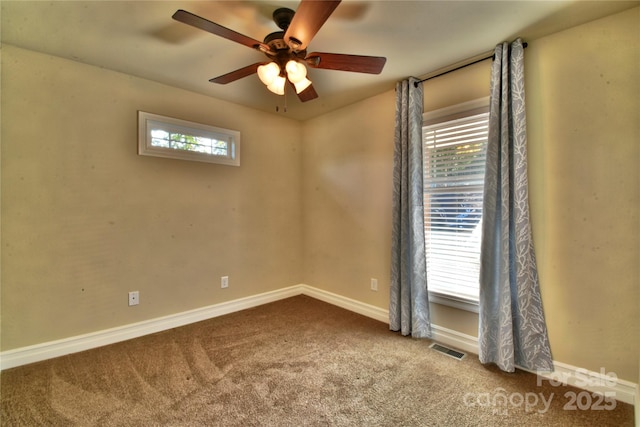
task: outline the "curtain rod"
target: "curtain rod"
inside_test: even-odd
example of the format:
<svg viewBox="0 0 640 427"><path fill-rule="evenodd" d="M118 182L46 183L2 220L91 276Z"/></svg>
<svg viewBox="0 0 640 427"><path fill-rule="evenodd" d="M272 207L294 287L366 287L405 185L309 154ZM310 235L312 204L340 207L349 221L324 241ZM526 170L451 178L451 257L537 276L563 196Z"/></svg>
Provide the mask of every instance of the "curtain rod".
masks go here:
<svg viewBox="0 0 640 427"><path fill-rule="evenodd" d="M494 52L486 55L478 59L472 60L469 62L454 68L437 74L418 81L414 82L414 87L418 88L418 84L429 80L458 70L467 67L494 57ZM525 41L523 44L523 48L526 48L528 45Z"/></svg>

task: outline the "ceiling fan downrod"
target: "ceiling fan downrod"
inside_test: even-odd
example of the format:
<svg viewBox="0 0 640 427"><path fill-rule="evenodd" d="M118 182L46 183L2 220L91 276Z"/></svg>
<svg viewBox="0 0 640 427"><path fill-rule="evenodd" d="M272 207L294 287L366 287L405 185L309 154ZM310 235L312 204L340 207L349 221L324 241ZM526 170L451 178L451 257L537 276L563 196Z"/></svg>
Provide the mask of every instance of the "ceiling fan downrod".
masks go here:
<svg viewBox="0 0 640 427"><path fill-rule="evenodd" d="M273 12L272 16L274 21L278 27L284 31L287 30L293 18L295 11L288 8L278 8Z"/></svg>

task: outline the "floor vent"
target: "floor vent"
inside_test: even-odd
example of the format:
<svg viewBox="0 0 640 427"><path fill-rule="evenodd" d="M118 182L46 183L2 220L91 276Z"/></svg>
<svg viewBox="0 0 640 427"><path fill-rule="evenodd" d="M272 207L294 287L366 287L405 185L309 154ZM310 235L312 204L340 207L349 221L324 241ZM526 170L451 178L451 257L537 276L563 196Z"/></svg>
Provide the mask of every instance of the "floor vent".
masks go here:
<svg viewBox="0 0 640 427"><path fill-rule="evenodd" d="M462 360L466 355L467 354L456 350L454 350L449 348L435 343L432 343L429 348L431 348L437 351L456 359L457 360Z"/></svg>

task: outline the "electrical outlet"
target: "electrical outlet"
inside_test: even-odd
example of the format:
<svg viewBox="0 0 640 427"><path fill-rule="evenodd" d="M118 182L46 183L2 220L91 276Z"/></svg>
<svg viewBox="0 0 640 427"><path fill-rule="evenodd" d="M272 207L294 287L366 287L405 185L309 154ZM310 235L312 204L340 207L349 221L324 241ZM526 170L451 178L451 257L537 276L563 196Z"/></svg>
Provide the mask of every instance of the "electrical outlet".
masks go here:
<svg viewBox="0 0 640 427"><path fill-rule="evenodd" d="M222 276L221 279L221 288L228 288L229 284L229 277L227 276Z"/></svg>
<svg viewBox="0 0 640 427"><path fill-rule="evenodd" d="M139 303L139 291L133 291L128 293L128 305L131 306L138 305Z"/></svg>
<svg viewBox="0 0 640 427"><path fill-rule="evenodd" d="M371 278L370 286L372 291L377 291L378 289L378 280L375 278Z"/></svg>

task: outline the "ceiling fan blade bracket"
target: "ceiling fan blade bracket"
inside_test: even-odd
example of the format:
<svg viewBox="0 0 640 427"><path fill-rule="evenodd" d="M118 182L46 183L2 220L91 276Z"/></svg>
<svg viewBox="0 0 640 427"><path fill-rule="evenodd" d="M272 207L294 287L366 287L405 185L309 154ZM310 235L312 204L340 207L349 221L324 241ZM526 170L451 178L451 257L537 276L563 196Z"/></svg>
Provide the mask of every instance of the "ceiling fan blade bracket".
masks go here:
<svg viewBox="0 0 640 427"><path fill-rule="evenodd" d="M259 51L268 55L272 55L276 53L271 49L272 48L268 45L263 43L261 43L253 46L253 48Z"/></svg>
<svg viewBox="0 0 640 427"><path fill-rule="evenodd" d="M311 56L304 59L305 61L309 66L317 68L320 65L321 59L319 56Z"/></svg>
<svg viewBox="0 0 640 427"><path fill-rule="evenodd" d="M289 37L287 42L290 48L295 52L296 52L300 51L303 43L299 40L294 37Z"/></svg>

